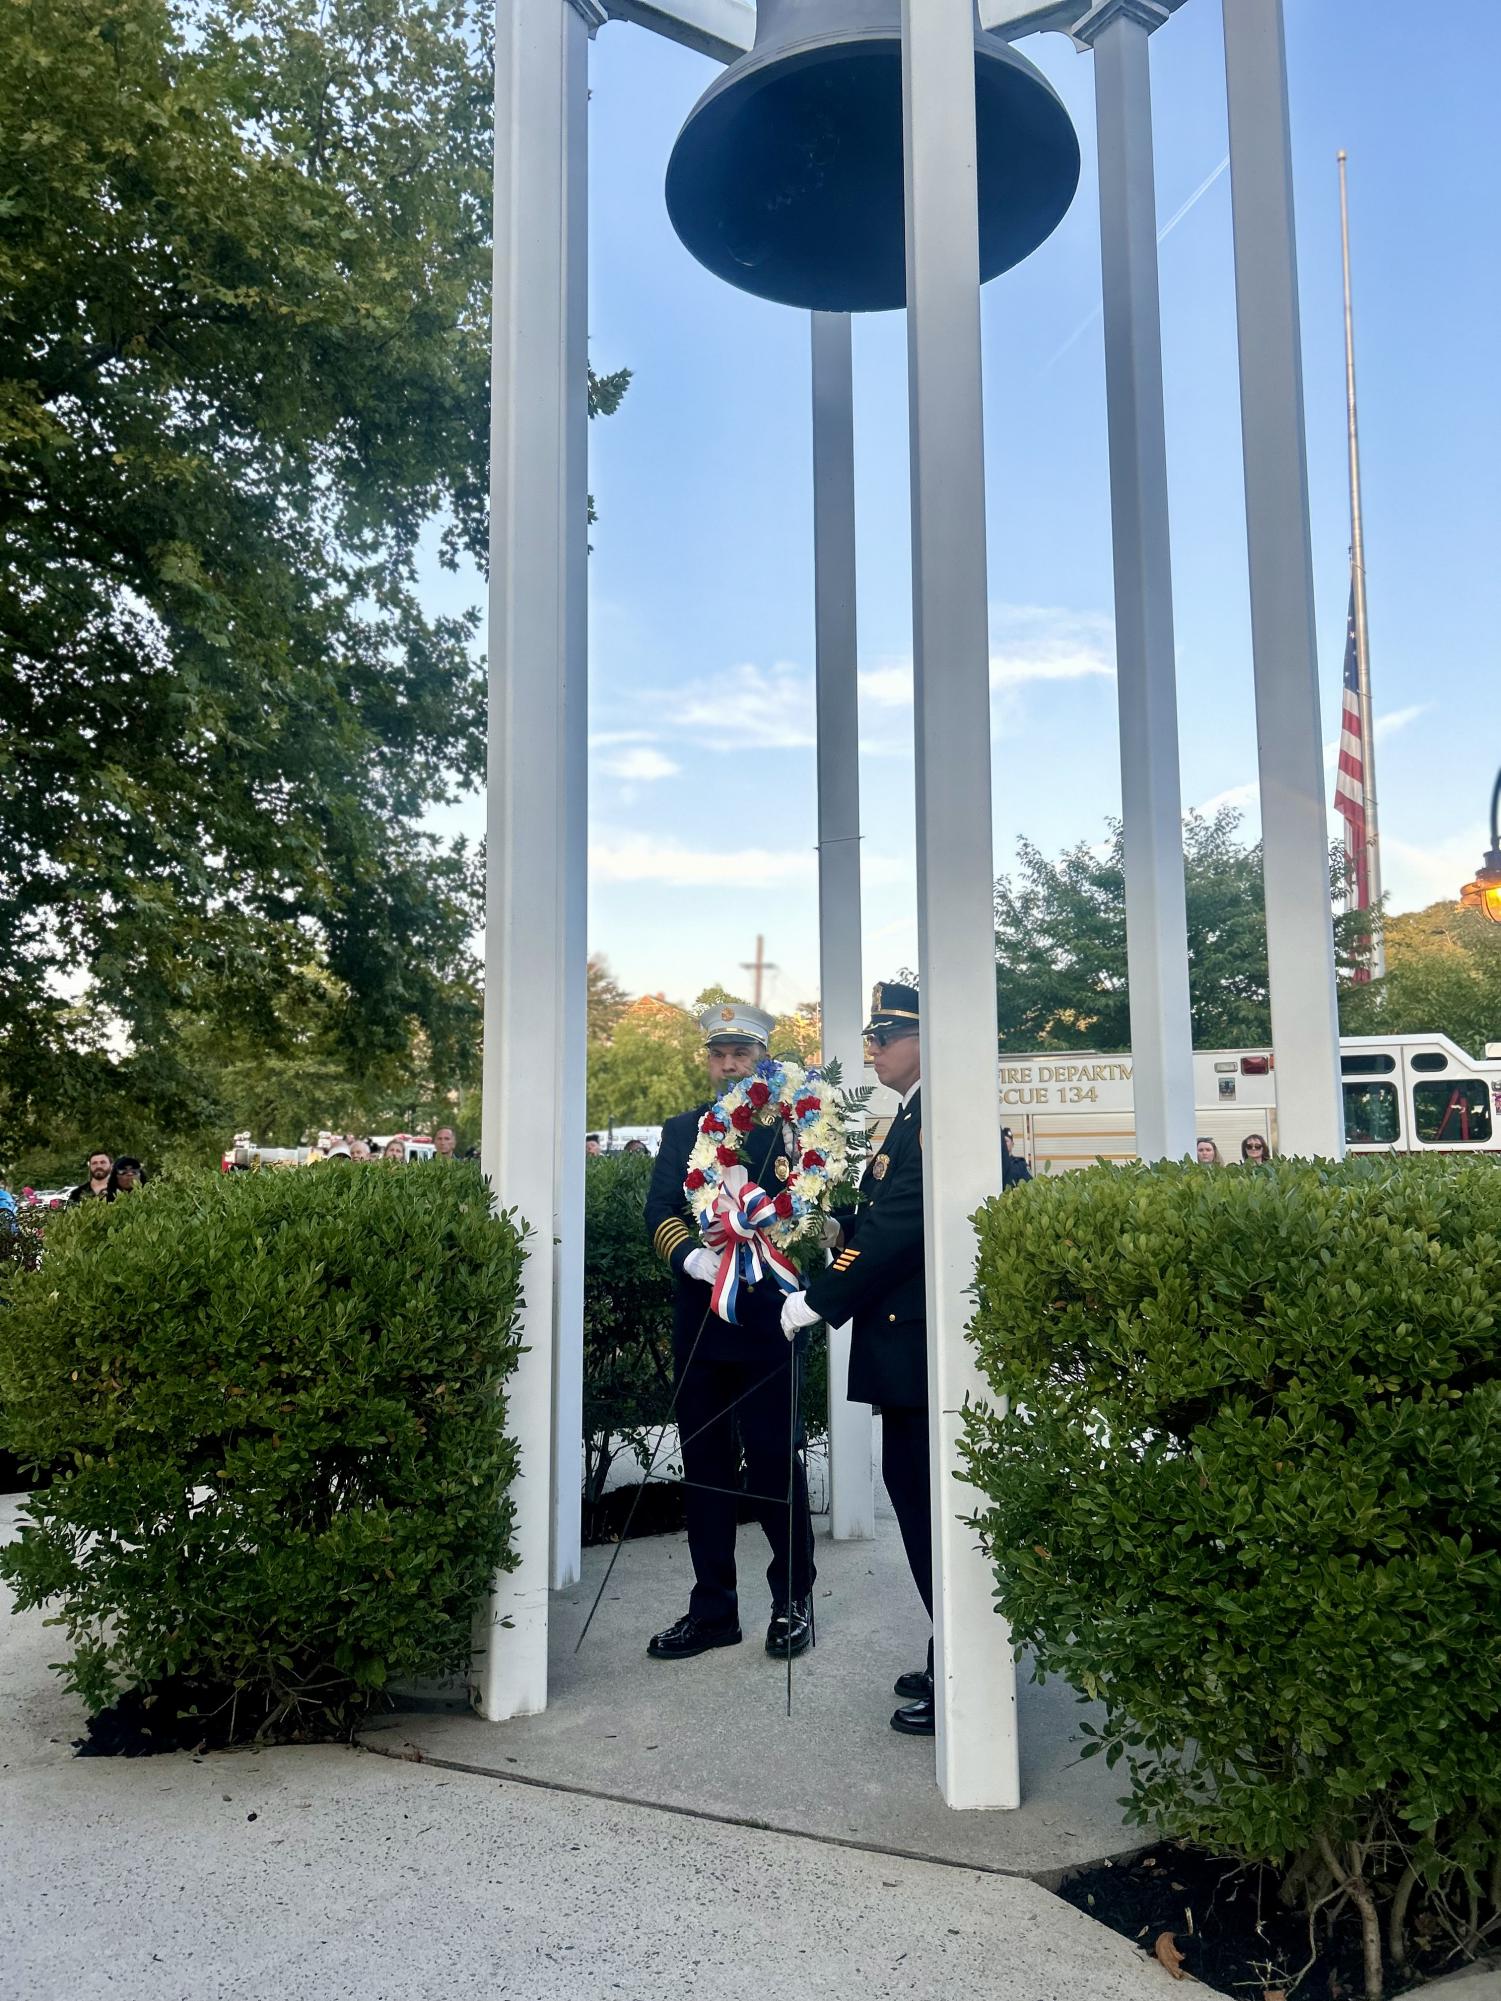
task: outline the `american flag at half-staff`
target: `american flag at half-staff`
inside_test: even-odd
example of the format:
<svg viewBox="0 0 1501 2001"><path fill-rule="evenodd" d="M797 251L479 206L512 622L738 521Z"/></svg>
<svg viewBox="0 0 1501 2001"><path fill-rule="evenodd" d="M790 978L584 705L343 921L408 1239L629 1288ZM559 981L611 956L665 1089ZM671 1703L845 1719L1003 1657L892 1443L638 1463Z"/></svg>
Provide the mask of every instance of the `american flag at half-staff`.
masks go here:
<svg viewBox="0 0 1501 2001"><path fill-rule="evenodd" d="M1363 722L1356 626L1355 598L1352 584L1344 662L1343 693L1334 806L1345 822L1345 846L1351 869L1351 909L1370 908L1371 894L1367 824L1367 791L1363 747Z"/></svg>
<svg viewBox="0 0 1501 2001"><path fill-rule="evenodd" d="M1344 666L1341 723L1334 807L1346 823L1345 845L1350 871L1349 909L1380 909L1382 893L1370 683L1351 289L1346 154L1338 154L1343 275L1351 527L1351 585ZM1360 983L1385 975L1385 955L1378 923L1359 943L1360 962L1352 977Z"/></svg>

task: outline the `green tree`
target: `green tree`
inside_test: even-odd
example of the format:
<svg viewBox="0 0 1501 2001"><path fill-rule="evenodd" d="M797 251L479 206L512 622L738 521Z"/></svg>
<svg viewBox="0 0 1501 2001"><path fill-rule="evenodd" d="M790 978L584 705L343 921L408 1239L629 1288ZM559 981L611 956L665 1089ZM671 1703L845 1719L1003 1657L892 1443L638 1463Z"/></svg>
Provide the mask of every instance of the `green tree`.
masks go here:
<svg viewBox="0 0 1501 2001"><path fill-rule="evenodd" d="M616 1025L629 1004L629 998L610 973L607 961L601 956L591 956L587 963L587 1032L590 1045L608 1043Z"/></svg>
<svg viewBox="0 0 1501 2001"><path fill-rule="evenodd" d="M1114 820L1104 845L1079 844L1051 862L1031 841L1019 842L1019 874L998 879L995 896L999 1045L1006 1050L1127 1049L1130 1045L1123 833ZM1237 840L1238 814L1226 808L1208 819L1187 815L1183 829L1193 1039L1198 1047L1232 1047L1269 1042L1270 1021L1261 846ZM1344 970L1353 965L1354 926L1368 931L1370 919L1337 918L1337 940ZM1331 894L1342 866L1331 858Z"/></svg>
<svg viewBox="0 0 1501 2001"><path fill-rule="evenodd" d="M469 943L479 914L474 857L418 831L425 810L483 774L484 685L476 614L430 615L416 589L419 546L437 527L444 562L485 562L492 89L487 8L465 0L17 0L0 22L0 144L13 167L0 201L0 1065L0 1146L36 1137L112 1097L168 1129L195 1129L213 1112L213 1082L187 1067L184 1018L272 1050L308 1009L353 1076L377 1075L422 1040L432 1071L456 1081L470 1064L478 1027ZM625 372L590 379L591 410L616 407ZM92 1034L58 996L84 987Z"/></svg>
<svg viewBox="0 0 1501 2001"><path fill-rule="evenodd" d="M591 1043L588 1058L588 1118L591 1128L603 1129L611 1125L656 1124L703 1101L707 1088L701 1036L695 1016L670 1004L647 997L628 1008L618 1019L608 1040Z"/></svg>
<svg viewBox="0 0 1501 2001"><path fill-rule="evenodd" d="M1384 920L1387 973L1383 980L1348 987L1341 992L1341 1029L1350 1034L1444 1033L1474 1057L1481 1055L1487 1042L1501 1038L1501 929L1477 913L1445 901Z"/></svg>
<svg viewBox="0 0 1501 2001"><path fill-rule="evenodd" d="M699 1015L706 1008L745 1001L722 986L713 985L700 992L689 1011L650 995L628 1004L599 960L590 961L590 1029L588 1099L590 1127L603 1130L610 1125L656 1124L703 1101L707 1088ZM821 1032L818 1005L809 1002L775 1021L772 1050L810 1064L818 1059Z"/></svg>

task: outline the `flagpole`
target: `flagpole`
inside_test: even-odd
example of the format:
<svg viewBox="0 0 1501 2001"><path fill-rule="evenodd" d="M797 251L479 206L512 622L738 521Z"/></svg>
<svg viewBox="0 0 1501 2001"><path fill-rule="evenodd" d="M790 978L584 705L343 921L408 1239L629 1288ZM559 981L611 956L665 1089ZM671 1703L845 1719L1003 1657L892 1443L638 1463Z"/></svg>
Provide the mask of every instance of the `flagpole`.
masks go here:
<svg viewBox="0 0 1501 2001"><path fill-rule="evenodd" d="M1355 614L1355 636L1360 710L1368 893L1370 905L1379 907L1382 893L1370 675L1357 415L1347 189L1347 154L1342 148L1338 154L1343 278L1351 529L1350 561ZM1371 942L1370 969L1374 978L1385 976L1385 951L1378 929Z"/></svg>

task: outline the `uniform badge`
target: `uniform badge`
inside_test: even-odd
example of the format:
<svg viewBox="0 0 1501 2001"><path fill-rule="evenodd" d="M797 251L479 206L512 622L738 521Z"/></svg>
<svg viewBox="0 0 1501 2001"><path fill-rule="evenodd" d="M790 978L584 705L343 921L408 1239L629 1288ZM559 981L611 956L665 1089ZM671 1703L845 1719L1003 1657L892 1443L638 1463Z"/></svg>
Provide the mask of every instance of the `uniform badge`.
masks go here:
<svg viewBox="0 0 1501 2001"><path fill-rule="evenodd" d="M890 1165L889 1155L882 1153L876 1156L871 1165L871 1173L873 1178L878 1181L884 1179Z"/></svg>
<svg viewBox="0 0 1501 2001"><path fill-rule="evenodd" d="M722 1021L729 1022L733 1020L735 1016L735 1008L728 1006L721 1008L721 1013L720 1017Z"/></svg>
<svg viewBox="0 0 1501 2001"><path fill-rule="evenodd" d="M778 1157L775 1162L775 1174L779 1181L786 1181L790 1173L790 1168L786 1157Z"/></svg>

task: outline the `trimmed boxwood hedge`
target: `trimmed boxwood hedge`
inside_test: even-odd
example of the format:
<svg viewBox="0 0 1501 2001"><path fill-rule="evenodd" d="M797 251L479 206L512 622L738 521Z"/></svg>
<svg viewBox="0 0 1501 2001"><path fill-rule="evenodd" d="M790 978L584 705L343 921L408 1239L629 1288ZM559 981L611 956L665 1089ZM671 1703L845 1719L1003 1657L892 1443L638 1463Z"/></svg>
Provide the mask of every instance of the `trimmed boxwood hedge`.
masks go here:
<svg viewBox="0 0 1501 2001"><path fill-rule="evenodd" d="M0 1553L0 1568L24 1607L52 1604L73 1646L66 1680L96 1712L125 1690L169 1683L234 1712L233 1735L292 1736L344 1731L389 1680L462 1674L471 1666L472 1622L495 1569L510 1567L516 1447L506 1434L505 1381L515 1364L523 1231L512 1217L494 1218L478 1170L456 1162L392 1169L375 1162L298 1172L167 1179L110 1205L90 1204L51 1223L42 1269L10 1278L0 1310L0 1391L8 1442L21 1460L68 1467L28 1502L21 1539Z"/></svg>
<svg viewBox="0 0 1501 2001"><path fill-rule="evenodd" d="M989 1500L977 1523L995 1566L998 1605L1038 1664L1104 1704L1108 1721L1089 1749L1126 1762L1133 1819L1216 1848L1287 1865L1287 1895L1356 1909L1365 1928L1368 1987L1378 1992L1384 1957L1401 1964L1413 1922L1445 1928L1471 1952L1501 1924L1501 1173L1493 1160L1366 1158L1215 1171L1188 1165L1094 1169L1017 1190L981 1211L975 1346L989 1386L1012 1406L969 1411L964 1446L972 1480Z"/></svg>

